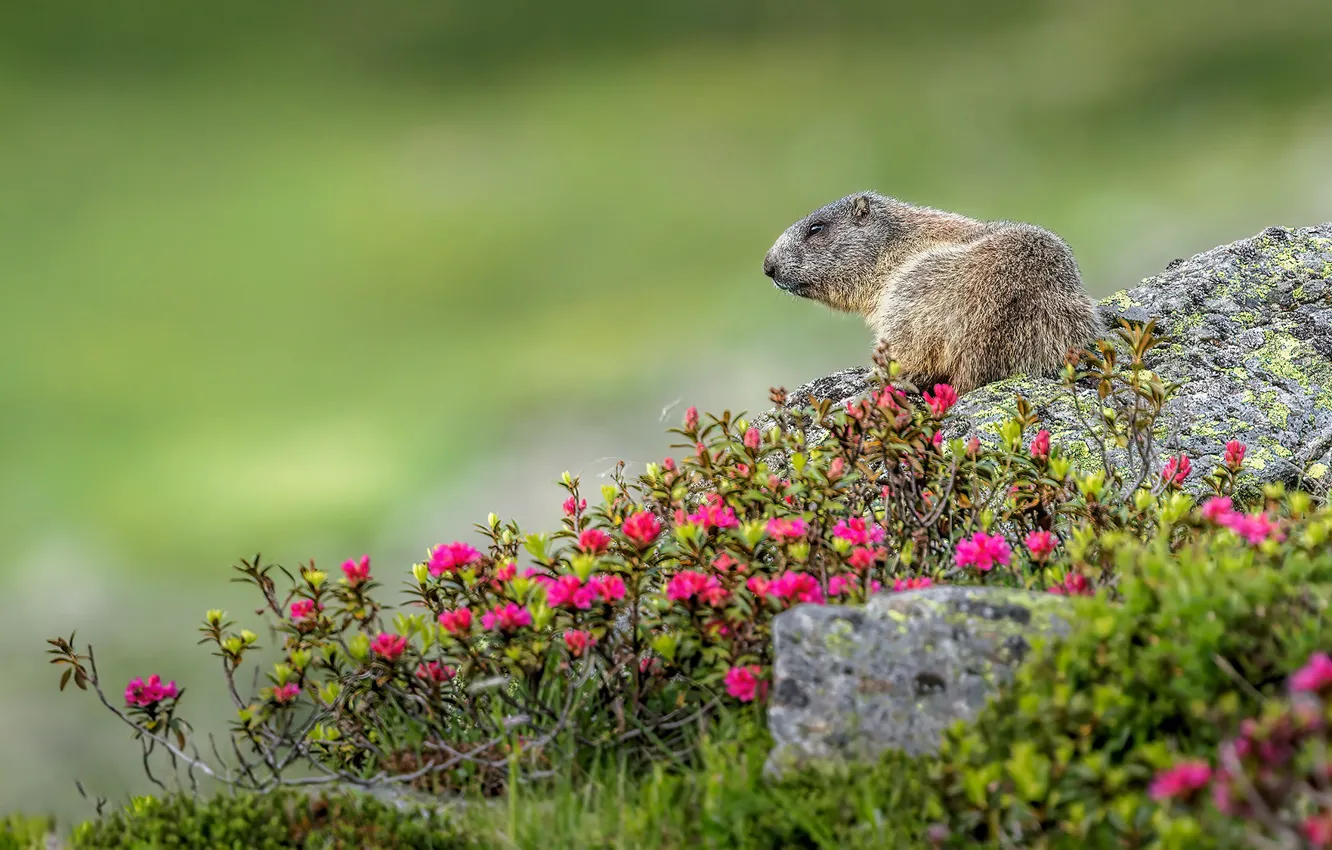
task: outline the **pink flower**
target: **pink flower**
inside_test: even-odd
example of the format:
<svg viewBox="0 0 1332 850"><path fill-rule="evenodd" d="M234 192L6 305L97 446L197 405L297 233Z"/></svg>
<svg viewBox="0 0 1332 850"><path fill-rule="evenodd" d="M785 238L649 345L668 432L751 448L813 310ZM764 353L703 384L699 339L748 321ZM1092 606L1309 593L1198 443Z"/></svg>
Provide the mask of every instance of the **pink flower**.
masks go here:
<svg viewBox="0 0 1332 850"><path fill-rule="evenodd" d="M514 603L508 603L507 605L499 606L482 616L482 625L484 629L511 632L523 627L530 625L532 620L530 612L524 607L520 607Z"/></svg>
<svg viewBox="0 0 1332 850"><path fill-rule="evenodd" d="M1212 775L1211 766L1205 761L1191 759L1159 772L1149 787L1149 794L1154 800L1162 801L1173 798L1190 796L1196 791L1207 785Z"/></svg>
<svg viewBox="0 0 1332 850"><path fill-rule="evenodd" d="M1247 449L1246 445L1242 442L1233 440L1226 443L1225 447L1224 462L1229 469L1237 473L1242 466Z"/></svg>
<svg viewBox="0 0 1332 850"><path fill-rule="evenodd" d="M666 595L669 600L687 602L696 597L702 602L715 606L721 605L728 593L713 576L708 576L696 571L686 570L678 573L669 580L666 589Z"/></svg>
<svg viewBox="0 0 1332 850"><path fill-rule="evenodd" d="M769 583L766 588L767 594L790 603L796 601L807 603L820 604L824 602L823 592L814 576L807 574L788 570L779 577Z"/></svg>
<svg viewBox="0 0 1332 850"><path fill-rule="evenodd" d="M1308 817L1301 826L1301 831L1310 844L1316 848L1327 847L1332 841L1332 814L1323 811L1322 813Z"/></svg>
<svg viewBox="0 0 1332 850"><path fill-rule="evenodd" d="M743 572L745 568L744 564L738 561L726 552L722 552L712 561L712 567L720 572L726 572L732 568L736 568L737 572Z"/></svg>
<svg viewBox="0 0 1332 850"><path fill-rule="evenodd" d="M936 448L942 445L944 438L943 431L936 431L932 436L930 442Z"/></svg>
<svg viewBox="0 0 1332 850"><path fill-rule="evenodd" d="M755 575L750 578L746 583L746 587L754 594L761 597L767 595L768 588L771 582L763 576Z"/></svg>
<svg viewBox="0 0 1332 850"><path fill-rule="evenodd" d="M416 676L428 682L435 684L442 684L454 678L456 672L454 668L436 661L419 664L416 670Z"/></svg>
<svg viewBox="0 0 1332 850"><path fill-rule="evenodd" d="M988 571L998 564L1006 566L1010 563L1010 548L1001 535L988 535L983 532L977 532L971 538L959 541L955 554L955 560L958 567L975 566L982 571Z"/></svg>
<svg viewBox="0 0 1332 850"><path fill-rule="evenodd" d="M316 603L312 600L303 598L293 602L290 607L291 617L293 621L300 622L305 620L311 616L315 611Z"/></svg>
<svg viewBox="0 0 1332 850"><path fill-rule="evenodd" d="M631 515L625 519L621 527L623 532L638 548L643 549L651 545L657 538L661 532L662 528L655 515L648 511L642 511Z"/></svg>
<svg viewBox="0 0 1332 850"><path fill-rule="evenodd" d="M849 591L853 585L852 581L846 577L841 575L832 577L828 581L827 593L831 596L840 596Z"/></svg>
<svg viewBox="0 0 1332 850"><path fill-rule="evenodd" d="M1025 544L1034 559L1040 562L1044 561L1053 553L1058 541L1049 531L1040 530L1028 534L1025 539Z"/></svg>
<svg viewBox="0 0 1332 850"><path fill-rule="evenodd" d="M758 449L761 444L761 435L757 428L751 426L746 432L744 436L744 445L751 450Z"/></svg>
<svg viewBox="0 0 1332 850"><path fill-rule="evenodd" d="M853 517L848 520L839 520L834 528L834 535L847 541L854 545L862 546L882 541L884 537L884 532L882 528L876 525L869 525L864 517Z"/></svg>
<svg viewBox="0 0 1332 850"><path fill-rule="evenodd" d="M931 587L933 583L929 577L915 577L913 578L897 578L894 582L892 589L893 592L900 592L908 590L922 589Z"/></svg>
<svg viewBox="0 0 1332 850"><path fill-rule="evenodd" d="M666 457L663 461L662 465L664 470L668 472L676 470L676 463L674 459L670 457Z"/></svg>
<svg viewBox="0 0 1332 850"><path fill-rule="evenodd" d="M406 648L408 642L406 637L389 633L380 633L371 641L371 649L378 655L390 662L396 661L402 654Z"/></svg>
<svg viewBox="0 0 1332 850"><path fill-rule="evenodd" d="M1030 454L1032 458L1042 459L1048 457L1050 450L1050 431L1042 429L1038 431L1030 446Z"/></svg>
<svg viewBox="0 0 1332 850"><path fill-rule="evenodd" d="M1270 538L1280 541L1285 537L1276 523L1263 513L1246 514L1232 513L1218 522L1229 528L1252 545L1258 545Z"/></svg>
<svg viewBox="0 0 1332 850"><path fill-rule="evenodd" d="M452 572L477 562L481 559L481 554L468 544L460 542L439 545L432 551L428 566L429 571L432 576L438 577L447 572Z"/></svg>
<svg viewBox="0 0 1332 850"><path fill-rule="evenodd" d="M501 582L506 582L511 580L516 576L517 570L516 562L509 562L496 569L495 576L495 580Z"/></svg>
<svg viewBox="0 0 1332 850"><path fill-rule="evenodd" d="M856 547L852 550L847 560L848 564L854 569L861 570L869 568L878 560L886 557L887 553L885 548Z"/></svg>
<svg viewBox="0 0 1332 850"><path fill-rule="evenodd" d="M563 639L571 655L576 658L581 656L596 643L596 639L590 632L574 629L564 631Z"/></svg>
<svg viewBox="0 0 1332 850"><path fill-rule="evenodd" d="M696 512L688 516L688 522L707 528L714 527L720 529L732 528L738 526L738 520L732 508L726 505L720 494L708 494L706 503Z"/></svg>
<svg viewBox="0 0 1332 850"><path fill-rule="evenodd" d="M845 462L841 456L834 458L831 462L827 474L828 481L834 481L838 479L843 475L845 467Z"/></svg>
<svg viewBox="0 0 1332 850"><path fill-rule="evenodd" d="M691 406L687 409L685 417L685 428L691 430L697 428L699 421L699 416L696 407Z"/></svg>
<svg viewBox="0 0 1332 850"><path fill-rule="evenodd" d="M1187 456L1181 453L1177 456L1169 458L1162 473L1162 479L1175 487L1181 486L1191 471L1191 465Z"/></svg>
<svg viewBox="0 0 1332 850"><path fill-rule="evenodd" d="M124 693L126 704L133 706L146 707L154 705L165 699L175 698L179 692L174 680L164 685L157 674L151 674L146 682L141 678L135 678L128 683Z"/></svg>
<svg viewBox="0 0 1332 850"><path fill-rule="evenodd" d="M1094 590L1086 577L1079 573L1070 573L1065 578L1062 584L1049 587L1048 592L1058 595L1073 596L1090 596L1094 594Z"/></svg>
<svg viewBox="0 0 1332 850"><path fill-rule="evenodd" d="M586 499L577 500L571 495L563 502L563 511L566 516L573 516L579 512L586 509L587 503Z"/></svg>
<svg viewBox="0 0 1332 850"><path fill-rule="evenodd" d="M298 684L294 682L288 682L287 684L274 687L273 692L273 699L276 703L285 704L292 702L300 695L300 688Z"/></svg>
<svg viewBox="0 0 1332 850"><path fill-rule="evenodd" d="M589 584L584 585L575 590L572 596L572 603L574 608L581 610L586 610L590 608L596 603L597 597L596 589Z"/></svg>
<svg viewBox="0 0 1332 850"><path fill-rule="evenodd" d="M562 574L547 586L547 604L551 607L576 607L585 609L591 606L591 600L587 595L579 597L579 593L582 589L582 583L576 574ZM586 604L579 605L580 600Z"/></svg>
<svg viewBox="0 0 1332 850"><path fill-rule="evenodd" d="M929 392L925 392L923 396L933 414L937 417L942 417L958 400L957 393L950 384L935 384L933 397Z"/></svg>
<svg viewBox="0 0 1332 850"><path fill-rule="evenodd" d="M456 610L442 612L438 618L440 625L451 634L464 634L470 630L472 621L472 613L469 608L464 607Z"/></svg>
<svg viewBox="0 0 1332 850"><path fill-rule="evenodd" d="M611 542L610 535L600 529L588 528L580 534L577 547L585 553L600 554L606 551Z"/></svg>
<svg viewBox="0 0 1332 850"><path fill-rule="evenodd" d="M358 560L349 560L340 565L349 584L355 586L370 579L370 559L368 555L364 555Z"/></svg>
<svg viewBox="0 0 1332 850"><path fill-rule="evenodd" d="M1320 692L1332 685L1332 660L1325 652L1315 652L1309 659L1304 667L1294 673L1290 678L1290 688L1295 691Z"/></svg>
<svg viewBox="0 0 1332 850"><path fill-rule="evenodd" d="M784 542L803 538L808 531L804 518L781 518L775 517L768 520L766 527L767 533L779 542Z"/></svg>
<svg viewBox="0 0 1332 850"><path fill-rule="evenodd" d="M966 444L966 451L969 456L975 457L979 451L980 447L980 441L978 437L973 436Z"/></svg>
<svg viewBox="0 0 1332 850"><path fill-rule="evenodd" d="M766 694L767 684L760 679L761 668L757 665L749 665L742 667L732 667L725 676L725 682L728 694L742 702L751 702L756 699L760 699Z"/></svg>
<svg viewBox="0 0 1332 850"><path fill-rule="evenodd" d="M1205 520L1216 523L1221 524L1234 513L1232 499L1228 497L1212 497L1203 505L1202 515Z"/></svg>
<svg viewBox="0 0 1332 850"><path fill-rule="evenodd" d="M736 473L740 476L745 477L749 475L750 471L750 467L744 463L736 463Z"/></svg>
<svg viewBox="0 0 1332 850"><path fill-rule="evenodd" d="M626 587L622 577L611 575L599 575L589 578L587 585L595 591L596 595L606 602L614 602L624 598L626 594Z"/></svg>

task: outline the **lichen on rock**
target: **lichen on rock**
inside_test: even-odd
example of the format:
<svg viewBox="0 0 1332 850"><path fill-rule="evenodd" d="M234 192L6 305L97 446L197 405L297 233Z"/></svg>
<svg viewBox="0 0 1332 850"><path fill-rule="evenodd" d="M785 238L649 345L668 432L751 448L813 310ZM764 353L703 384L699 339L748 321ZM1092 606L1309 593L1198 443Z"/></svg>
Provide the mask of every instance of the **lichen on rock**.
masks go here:
<svg viewBox="0 0 1332 850"><path fill-rule="evenodd" d="M938 587L875 596L863 607L802 604L773 618L774 680L767 721L776 744L767 764L771 773L814 766L834 766L861 759L873 759L889 747L916 754L937 750L943 731L959 719L971 719L1040 640L1067 633L1070 601L1063 597L1008 587Z"/></svg>
<svg viewBox="0 0 1332 850"><path fill-rule="evenodd" d="M1185 486L1197 493L1206 492L1205 476L1221 461L1226 440L1245 441L1249 449L1240 485L1251 493L1262 483L1278 481L1325 496L1332 485L1332 264L1332 223L1297 229L1271 227L1254 237L1170 263L1164 272L1103 300L1099 306L1107 327L1114 328L1120 318L1142 323L1154 318L1165 343L1150 353L1147 365L1165 381L1181 385L1158 421L1163 453L1185 452L1196 470ZM945 430L948 437L976 435L986 442L998 442L1000 425L1013 414L1015 395L1026 397L1052 437L1078 466L1093 470L1101 465L1099 446L1086 430L1098 403L1093 387L1069 389L1056 379L1017 375L967 394L951 412ZM810 396L840 403L864 394L869 388L869 368L852 368L813 381L788 394L788 409L802 409ZM806 440L815 444L827 436L818 428L806 428ZM772 422L771 413L759 418L760 428Z"/></svg>

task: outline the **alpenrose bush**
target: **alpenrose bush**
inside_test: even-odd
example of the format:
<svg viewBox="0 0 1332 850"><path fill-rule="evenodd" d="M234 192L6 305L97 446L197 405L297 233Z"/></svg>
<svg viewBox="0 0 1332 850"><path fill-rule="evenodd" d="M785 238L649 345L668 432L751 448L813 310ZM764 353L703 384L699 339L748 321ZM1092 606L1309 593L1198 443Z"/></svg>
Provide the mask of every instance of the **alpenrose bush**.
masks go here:
<svg viewBox="0 0 1332 850"><path fill-rule="evenodd" d="M947 583L1019 586L1067 594L1116 593L1117 572L1102 538L1115 533L1180 545L1206 523L1180 488L1192 473L1188 457L1161 458L1152 425L1172 391L1144 365L1157 340L1152 327L1123 324L1114 340L1068 360L1065 381L1095 380L1102 405L1087 413L1112 445L1091 431L1107 467L1093 474L1076 471L1021 396L997 446L943 439L939 425L957 398L946 384L912 396L890 382L897 366L881 361L875 391L838 409L817 400L807 412L831 436L812 447L787 411L765 432L729 413L703 418L691 407L678 430L685 452L627 480L622 463L591 506L576 478L564 475L563 523L555 532L529 534L491 514L476 545L461 540L435 546L411 570L404 609L389 611L368 558L348 560L335 577L308 564L294 574L255 559L236 568L262 597L272 648L282 654L256 691L244 689L238 676L262 648L258 632L240 627L221 610L208 611L200 631L218 659L236 714L232 740L205 755L178 712L183 692L154 678L130 691L123 707L106 697L92 653L78 654L71 638L50 641L67 680L89 687L145 741L198 773L260 791L287 782L296 767L315 773L298 781L404 782L435 790L468 788L497 793L514 777L535 778L606 751L648 751L644 760L675 758L719 709L760 707L768 692L771 618L795 604L858 603L870 595ZM1279 520L1227 504L1223 516L1253 545L1278 545ZM1243 461L1238 445L1210 481L1219 499L1230 498Z"/></svg>
<svg viewBox="0 0 1332 850"><path fill-rule="evenodd" d="M1169 837L1173 847L1195 846L1204 835L1216 846L1235 847L1325 848L1332 845L1332 688L1332 658L1320 651L1310 656L1306 664L1289 678L1287 697L1265 702L1259 715L1243 719L1236 733L1222 742L1210 756L1181 760L1157 772L1149 790L1154 799L1172 804L1178 817L1172 824Z"/></svg>

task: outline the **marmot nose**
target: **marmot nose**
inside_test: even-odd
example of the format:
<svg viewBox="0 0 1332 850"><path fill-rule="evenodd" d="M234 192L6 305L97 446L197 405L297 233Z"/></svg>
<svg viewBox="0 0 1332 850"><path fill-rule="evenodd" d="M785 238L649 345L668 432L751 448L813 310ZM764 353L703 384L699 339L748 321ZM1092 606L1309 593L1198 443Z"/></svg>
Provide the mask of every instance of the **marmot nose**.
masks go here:
<svg viewBox="0 0 1332 850"><path fill-rule="evenodd" d="M776 268L776 264L770 253L769 255L765 256L763 267L764 274L770 278L775 276Z"/></svg>

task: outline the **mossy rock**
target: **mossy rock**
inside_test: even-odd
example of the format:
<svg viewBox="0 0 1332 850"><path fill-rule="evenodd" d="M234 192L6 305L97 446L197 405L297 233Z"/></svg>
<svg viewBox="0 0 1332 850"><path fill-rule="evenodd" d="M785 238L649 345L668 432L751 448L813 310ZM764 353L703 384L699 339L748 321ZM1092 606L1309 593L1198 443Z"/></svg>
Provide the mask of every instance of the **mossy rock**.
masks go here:
<svg viewBox="0 0 1332 850"><path fill-rule="evenodd" d="M769 769L779 775L795 767L830 766L877 757L890 747L916 756L937 749L943 732L959 719L972 719L1038 641L1068 633L1068 601L1064 597L1009 588L947 586L875 596L864 606L799 605L773 619L774 679L767 720L776 745L769 760Z"/></svg>

